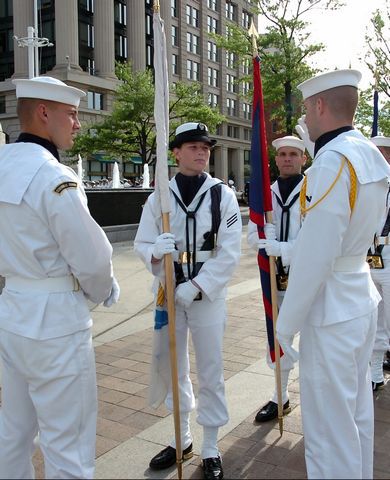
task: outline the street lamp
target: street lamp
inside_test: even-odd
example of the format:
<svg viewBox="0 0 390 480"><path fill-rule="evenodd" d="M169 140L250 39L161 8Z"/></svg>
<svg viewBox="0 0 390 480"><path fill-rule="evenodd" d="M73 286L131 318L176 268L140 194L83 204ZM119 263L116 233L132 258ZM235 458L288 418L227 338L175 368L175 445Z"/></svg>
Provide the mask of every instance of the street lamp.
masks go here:
<svg viewBox="0 0 390 480"><path fill-rule="evenodd" d="M14 36L18 46L21 47L28 47L28 75L30 79L35 76L39 76L39 70L38 49L39 47L52 46L54 44L50 42L48 38L42 38L38 37L38 15L37 0L34 0L34 27L30 26L27 27L27 37L20 37Z"/></svg>

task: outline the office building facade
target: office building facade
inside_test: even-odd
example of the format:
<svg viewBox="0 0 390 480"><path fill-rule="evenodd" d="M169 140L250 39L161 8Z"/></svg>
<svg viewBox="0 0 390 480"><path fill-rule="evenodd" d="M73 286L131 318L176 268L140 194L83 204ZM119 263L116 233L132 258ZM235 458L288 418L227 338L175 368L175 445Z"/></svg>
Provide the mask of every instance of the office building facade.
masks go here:
<svg viewBox="0 0 390 480"><path fill-rule="evenodd" d="M115 61L131 61L135 71L153 67L153 0L36 0L2 0L0 10L0 120L8 141L14 141L20 131L16 115L15 89L11 79L28 77L28 48L19 47L14 37L27 37L27 26L34 26L34 4L37 4L38 36L48 38L53 45L39 48L39 73L50 75L86 91L87 95L81 102L79 111L81 123L92 123L111 112L118 81L115 75ZM206 103L218 107L227 120L219 127L216 137L218 141L210 163L210 173L225 180L233 176L238 188L244 187L245 164L249 163L251 128L251 105L243 95L249 88L249 84L238 84L238 78L250 72L250 66L237 62L235 56L218 47L210 34L215 33L225 34L232 22L248 29L252 18L251 0L160 0L160 12L165 24L170 82L183 81L196 81L201 83ZM86 174L91 177L103 176L109 174L106 163L92 157L86 166ZM131 176L140 173L141 166L133 162L125 162L124 175Z"/></svg>

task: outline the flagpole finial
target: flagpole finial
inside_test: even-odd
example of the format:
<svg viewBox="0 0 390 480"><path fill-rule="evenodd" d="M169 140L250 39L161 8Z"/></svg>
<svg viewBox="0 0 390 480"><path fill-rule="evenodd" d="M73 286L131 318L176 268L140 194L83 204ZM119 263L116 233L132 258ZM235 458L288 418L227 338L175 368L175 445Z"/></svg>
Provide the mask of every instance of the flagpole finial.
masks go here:
<svg viewBox="0 0 390 480"><path fill-rule="evenodd" d="M258 32L254 24L253 20L252 18L250 27L248 31L249 34L252 38L252 44L253 52L253 56L256 56L258 53L257 44L256 39L258 35Z"/></svg>
<svg viewBox="0 0 390 480"><path fill-rule="evenodd" d="M160 4L159 0L154 0L153 7L153 9L154 13L158 13L160 10Z"/></svg>

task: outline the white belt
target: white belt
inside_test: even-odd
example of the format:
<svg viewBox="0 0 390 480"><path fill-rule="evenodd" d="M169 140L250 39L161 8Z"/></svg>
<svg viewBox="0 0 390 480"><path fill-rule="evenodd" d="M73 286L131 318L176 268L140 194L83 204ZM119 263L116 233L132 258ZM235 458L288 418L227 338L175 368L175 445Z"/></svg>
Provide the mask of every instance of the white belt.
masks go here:
<svg viewBox="0 0 390 480"><path fill-rule="evenodd" d="M200 262L202 263L206 261L215 256L215 250L207 251L198 250L194 253L196 253L196 262ZM173 259L174 261L182 263L188 263L187 256L187 252L175 251L172 253ZM192 250L190 253L192 258L193 254Z"/></svg>
<svg viewBox="0 0 390 480"><path fill-rule="evenodd" d="M55 293L77 291L80 289L78 280L72 275L66 275L68 276L56 277L52 277L41 279L33 279L16 276L6 277L6 281L5 285L7 289L22 292L28 292Z"/></svg>
<svg viewBox="0 0 390 480"><path fill-rule="evenodd" d="M378 236L376 240L376 245L388 245L390 244L390 240L389 236Z"/></svg>
<svg viewBox="0 0 390 480"><path fill-rule="evenodd" d="M333 267L333 271L338 272L358 272L363 271L367 269L366 255L363 256L359 255L357 256L349 256L337 257Z"/></svg>

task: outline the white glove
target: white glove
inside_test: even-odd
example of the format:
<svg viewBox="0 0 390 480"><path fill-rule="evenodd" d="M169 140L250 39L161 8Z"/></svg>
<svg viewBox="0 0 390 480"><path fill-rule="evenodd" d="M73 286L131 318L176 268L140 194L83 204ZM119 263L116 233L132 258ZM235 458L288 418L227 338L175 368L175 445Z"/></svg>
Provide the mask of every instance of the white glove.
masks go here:
<svg viewBox="0 0 390 480"><path fill-rule="evenodd" d="M180 305L185 308L188 308L191 304L200 291L190 280L178 285L175 291L175 297L176 303Z"/></svg>
<svg viewBox="0 0 390 480"><path fill-rule="evenodd" d="M120 294L120 287L115 277L113 277L113 279L111 291L109 297L102 303L106 307L110 307L114 304L118 302Z"/></svg>
<svg viewBox="0 0 390 480"><path fill-rule="evenodd" d="M305 122L305 115L298 119L298 125L295 126L295 129L298 134L303 141L306 149L313 160L314 156L314 149L315 145L313 141L311 141L309 135L306 123Z"/></svg>
<svg viewBox="0 0 390 480"><path fill-rule="evenodd" d="M299 357L299 352L293 348L292 343L293 345L293 338L295 337L288 335L283 335L279 333L277 333L277 337L279 344L281 347L285 355L291 359L293 363L294 362L298 361Z"/></svg>
<svg viewBox="0 0 390 480"><path fill-rule="evenodd" d="M165 254L171 254L175 249L175 236L171 233L164 233L159 235L156 240L153 249L152 254L155 259L161 260Z"/></svg>
<svg viewBox="0 0 390 480"><path fill-rule="evenodd" d="M280 257L281 255L281 249L280 244L281 243L276 240L260 239L258 242L258 248L261 249L265 249L268 256Z"/></svg>
<svg viewBox="0 0 390 480"><path fill-rule="evenodd" d="M272 223L266 223L264 226L264 230L265 238L268 240L276 240L276 226Z"/></svg>

